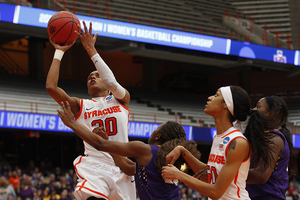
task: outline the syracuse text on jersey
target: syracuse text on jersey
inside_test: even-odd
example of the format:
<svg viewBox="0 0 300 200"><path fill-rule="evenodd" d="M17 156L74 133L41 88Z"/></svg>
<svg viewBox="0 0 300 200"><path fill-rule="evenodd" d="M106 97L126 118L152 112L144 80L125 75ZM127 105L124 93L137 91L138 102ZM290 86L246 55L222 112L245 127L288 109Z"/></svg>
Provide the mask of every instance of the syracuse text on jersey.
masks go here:
<svg viewBox="0 0 300 200"><path fill-rule="evenodd" d="M224 156L217 155L213 154L210 154L209 157L209 161L212 162L219 164L225 164L225 160Z"/></svg>
<svg viewBox="0 0 300 200"><path fill-rule="evenodd" d="M111 106L113 107L106 108L102 110L94 110L90 112L85 112L84 115L84 119L92 118L94 117L103 116L114 113L122 112L120 108L120 106Z"/></svg>

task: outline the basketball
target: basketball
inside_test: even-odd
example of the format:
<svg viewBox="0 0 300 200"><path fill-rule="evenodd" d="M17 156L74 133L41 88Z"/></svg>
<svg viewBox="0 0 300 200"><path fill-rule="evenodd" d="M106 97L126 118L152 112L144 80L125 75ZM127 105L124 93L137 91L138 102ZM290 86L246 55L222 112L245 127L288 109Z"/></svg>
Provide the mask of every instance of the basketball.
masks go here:
<svg viewBox="0 0 300 200"><path fill-rule="evenodd" d="M73 13L66 11L61 11L57 13L56 13L52 16L48 22L48 24L47 28L48 34L51 40L58 44L62 46L68 44L72 43L74 41L78 38L78 36L75 32L75 31L80 32L78 25L80 25L80 21L79 20Z"/></svg>

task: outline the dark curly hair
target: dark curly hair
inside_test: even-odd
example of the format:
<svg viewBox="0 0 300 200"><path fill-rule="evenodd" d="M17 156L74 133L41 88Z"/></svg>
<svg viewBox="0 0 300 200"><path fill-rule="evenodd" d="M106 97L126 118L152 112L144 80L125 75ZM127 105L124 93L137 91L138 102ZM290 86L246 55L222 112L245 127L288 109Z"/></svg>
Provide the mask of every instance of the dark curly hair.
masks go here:
<svg viewBox="0 0 300 200"><path fill-rule="evenodd" d="M168 141L161 145L157 153L157 156L154 161L156 166L157 166L159 172L161 173L162 167L166 165L166 158L167 154L171 152L176 146L180 145L184 147L186 149L191 152L191 154L195 156L198 159L200 159L201 154L197 149L197 145L194 140L188 141L187 141L184 139L174 139L169 141ZM186 163L183 157L181 155L176 161L173 165L179 169L180 169L181 165L185 163Z"/></svg>
<svg viewBox="0 0 300 200"><path fill-rule="evenodd" d="M161 125L159 132L161 136L160 141L159 139L160 144L164 144L166 142L176 138L181 139L186 139L186 135L185 131L181 125L179 123L171 121L167 121L162 127Z"/></svg>

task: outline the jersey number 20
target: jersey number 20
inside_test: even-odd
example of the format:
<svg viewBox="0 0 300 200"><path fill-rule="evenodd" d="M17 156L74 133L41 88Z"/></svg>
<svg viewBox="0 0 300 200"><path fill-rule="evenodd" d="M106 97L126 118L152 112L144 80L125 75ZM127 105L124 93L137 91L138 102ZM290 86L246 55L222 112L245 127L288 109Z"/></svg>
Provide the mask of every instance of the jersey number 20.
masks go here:
<svg viewBox="0 0 300 200"><path fill-rule="evenodd" d="M111 118L106 118L104 121L100 119L92 121L91 125L92 125L93 128L95 126L98 127L104 126L105 129L108 135L108 136L115 135L116 135L118 131L117 130L117 119L114 117L109 117ZM96 128L94 128L93 131L94 132Z"/></svg>

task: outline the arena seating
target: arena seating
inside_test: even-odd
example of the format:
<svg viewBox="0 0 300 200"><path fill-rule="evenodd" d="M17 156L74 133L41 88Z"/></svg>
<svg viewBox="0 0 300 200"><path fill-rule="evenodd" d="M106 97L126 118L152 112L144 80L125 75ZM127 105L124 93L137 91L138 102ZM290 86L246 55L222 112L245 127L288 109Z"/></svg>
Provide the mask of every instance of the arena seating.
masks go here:
<svg viewBox="0 0 300 200"><path fill-rule="evenodd" d="M147 99L136 95L141 95L144 93L134 91L130 103L130 121L150 122L161 123L168 121L176 121L183 125L189 125L198 127L200 126L213 127L214 123L211 117L205 115L203 111L204 105L200 106L195 104L192 106L189 104L180 102L174 103L166 101L161 101L153 99ZM5 78L1 78L0 85L0 110L14 111L19 112L24 112L39 113L56 115L59 108L58 104L49 96L44 87L44 83L40 82L34 82L27 80L18 80L18 82L14 82L14 77L7 81ZM68 83L64 83L62 87L68 92L70 96L75 96L86 99L90 98L86 91L85 85L80 86L77 82L76 91ZM72 83L73 87L76 83Z"/></svg>
<svg viewBox="0 0 300 200"><path fill-rule="evenodd" d="M131 94L130 109L130 121L150 122L161 123L168 121L176 121L183 125L188 125L198 127L215 127L215 125L212 117L204 113L204 107L208 98L190 95L184 96L177 94L165 92L155 93L143 90L128 88ZM14 78L7 79L2 77L0 81L0 110L4 110L20 112L25 112L40 113L56 115L59 108L58 104L49 96L44 87L44 83L42 82L23 80L14 81ZM85 84L73 83L71 84L67 83L62 83L62 87L68 92L70 96L75 96L86 99L90 98L86 91ZM288 127L295 126L294 133L300 133L300 107L297 103L288 105L290 111ZM76 84L76 91L70 85L74 86Z"/></svg>
<svg viewBox="0 0 300 200"><path fill-rule="evenodd" d="M91 15L95 17L104 18L133 23L177 30L203 34L227 38L232 37L235 39L240 39L236 34L231 35L229 30L222 25L222 17L224 9L234 9L234 7L230 7L230 3L222 3L222 1L213 2L201 1L161 1L151 0L147 1L139 0L135 1L125 0L95 1L94 0L92 6L89 1L58 0L57 2L61 9L65 9L71 11L76 10L75 14L86 15ZM47 9L55 9L58 7L52 2Z"/></svg>
<svg viewBox="0 0 300 200"><path fill-rule="evenodd" d="M273 0L263 1L249 0L243 1L233 0L229 0L232 4L234 6L242 13L250 17L259 21L258 25L262 27L266 24L269 29L269 31L274 32L278 32L281 39L287 41L287 36L290 36L291 31L290 14L289 4L288 0Z"/></svg>

